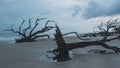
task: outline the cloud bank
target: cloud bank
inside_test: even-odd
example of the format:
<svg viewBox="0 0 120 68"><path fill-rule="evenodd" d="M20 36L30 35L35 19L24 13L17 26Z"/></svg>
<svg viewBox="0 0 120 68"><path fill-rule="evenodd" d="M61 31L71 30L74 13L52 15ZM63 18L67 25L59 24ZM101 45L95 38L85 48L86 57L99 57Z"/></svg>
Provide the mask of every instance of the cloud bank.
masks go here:
<svg viewBox="0 0 120 68"><path fill-rule="evenodd" d="M118 0L98 0L100 1L96 0L93 0L89 1L86 7L79 7L83 10L75 10L76 12L75 14L78 15L76 14L80 14L78 12L82 12L80 13L86 18L90 18L103 16L107 16L116 15L120 14L120 8L119 10L120 5L120 1Z"/></svg>
<svg viewBox="0 0 120 68"><path fill-rule="evenodd" d="M71 31L75 31L78 30L80 32L86 32L91 31L88 29L92 29L95 25L96 26L98 21L94 21L97 23L91 23L90 19L91 20L93 20L97 17L101 19L103 19L104 16L111 16L118 15L120 14L120 10L119 8L120 4L119 0L0 0L0 31L11 27L9 26L12 24L16 24L16 25L20 24L21 20L21 18L26 18L24 19L33 18L38 18L45 17L49 19L52 19L58 22L58 23L64 30L62 31L67 31L67 32Z"/></svg>

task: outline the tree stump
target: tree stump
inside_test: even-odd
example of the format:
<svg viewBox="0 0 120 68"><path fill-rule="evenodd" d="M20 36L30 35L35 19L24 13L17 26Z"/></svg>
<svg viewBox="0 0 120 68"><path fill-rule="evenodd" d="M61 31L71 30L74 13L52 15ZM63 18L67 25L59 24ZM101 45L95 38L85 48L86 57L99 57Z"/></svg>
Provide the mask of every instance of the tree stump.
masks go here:
<svg viewBox="0 0 120 68"><path fill-rule="evenodd" d="M66 44L64 40L61 32L58 26L56 24L56 34L54 35L55 37L58 48L55 50L53 51L56 51L56 57L53 59L57 59L58 62L63 61L69 60L70 59L69 55L69 51L66 46Z"/></svg>

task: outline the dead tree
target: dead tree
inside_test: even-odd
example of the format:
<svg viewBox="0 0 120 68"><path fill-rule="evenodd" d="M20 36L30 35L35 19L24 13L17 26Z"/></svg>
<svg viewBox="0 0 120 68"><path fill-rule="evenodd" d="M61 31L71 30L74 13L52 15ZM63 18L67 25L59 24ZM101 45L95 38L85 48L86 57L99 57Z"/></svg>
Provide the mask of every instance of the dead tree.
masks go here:
<svg viewBox="0 0 120 68"><path fill-rule="evenodd" d="M116 29L114 29L117 34L120 34L120 26L116 27L114 28Z"/></svg>
<svg viewBox="0 0 120 68"><path fill-rule="evenodd" d="M117 25L116 23L116 27L115 25L114 30L116 34L120 34L120 23L119 21Z"/></svg>
<svg viewBox="0 0 120 68"><path fill-rule="evenodd" d="M99 34L104 37L100 40L92 41L88 41L73 43L67 43L66 46L68 49L69 50L71 50L77 48L81 48L91 46L101 46L105 48L113 50L115 53L119 53L120 52L120 48L119 48L115 46L110 46L107 44L105 43L116 39L119 39L120 37L119 35L115 35L117 36L112 38L107 38L109 37L111 33L113 33L116 26L119 22L117 18L116 20L110 20L105 23L102 23L96 27L99 29L98 35Z"/></svg>
<svg viewBox="0 0 120 68"><path fill-rule="evenodd" d="M99 31L98 33L102 36L103 36L103 39L101 40L106 40L110 35L114 33L114 30L116 26L118 23L118 19L114 19L116 20L110 20L104 23L102 23L96 27L100 30Z"/></svg>
<svg viewBox="0 0 120 68"><path fill-rule="evenodd" d="M56 40L57 45L57 49L54 50L54 54L57 55L53 58L56 59L57 59L58 62L63 61L69 60L70 59L69 55L69 51L66 46L66 44L64 40L61 32L58 26L56 24L56 34L54 35Z"/></svg>
<svg viewBox="0 0 120 68"><path fill-rule="evenodd" d="M85 39L81 38L77 32L71 32L67 33L61 35L64 36L71 34L75 34L78 38L78 39L83 40L88 40L90 39Z"/></svg>
<svg viewBox="0 0 120 68"><path fill-rule="evenodd" d="M105 37L104 35L103 39L94 41L87 41L72 43L65 43L64 39L63 39L63 35L66 35L71 34L71 32L66 34L63 34L62 36L62 34L58 26L56 24L56 34L54 35L56 40L57 45L57 49L54 49L53 52L56 56L52 59L57 59L58 62L63 61L69 60L70 59L68 55L69 53L68 52L73 49L80 48L82 48L90 46L101 46L107 49L110 49L114 51L114 53L118 54L119 52L120 54L120 48L119 48L116 46L110 46L107 44L105 43L119 38L119 36L117 36L113 38L108 38L109 34L109 30L114 27L113 23L111 22L112 23L107 25L107 30L106 30L101 27L100 28L100 29L105 31Z"/></svg>
<svg viewBox="0 0 120 68"><path fill-rule="evenodd" d="M23 42L32 42L36 40L38 38L42 37L46 37L50 38L50 36L46 34L43 34L43 33L48 31L54 28L55 27L49 26L48 25L49 22L55 22L51 20L49 20L47 21L44 27L40 29L40 27L38 30L36 29L41 21L46 19L47 18L43 18L39 19L36 19L36 20L33 26L32 27L31 20L30 18L28 22L29 25L25 28L23 26L25 22L25 20L23 20L21 24L18 28L18 30L16 30L13 28L13 24L11 27L12 28L4 31L10 31L17 34L20 34L18 35L22 37L20 39L16 39L16 43Z"/></svg>

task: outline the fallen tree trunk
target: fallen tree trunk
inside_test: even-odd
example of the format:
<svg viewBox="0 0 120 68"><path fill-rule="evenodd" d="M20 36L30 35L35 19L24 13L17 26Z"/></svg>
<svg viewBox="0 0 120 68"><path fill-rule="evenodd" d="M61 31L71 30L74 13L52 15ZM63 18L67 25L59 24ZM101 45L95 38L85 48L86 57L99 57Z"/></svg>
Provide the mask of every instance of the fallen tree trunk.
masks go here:
<svg viewBox="0 0 120 68"><path fill-rule="evenodd" d="M98 41L87 41L89 42L84 42L70 43L66 44L66 48L67 46L68 50L71 50L77 48L81 48L91 46L101 46L105 48L110 49L114 51L116 53L120 52L120 48L114 46L110 46L105 43L106 42Z"/></svg>
<svg viewBox="0 0 120 68"><path fill-rule="evenodd" d="M56 59L57 59L58 62L62 61L66 61L70 59L69 55L69 51L66 46L66 44L64 40L60 30L58 26L56 24L56 34L54 35L56 40L57 45L57 49L54 49L54 54L57 55L53 58Z"/></svg>
<svg viewBox="0 0 120 68"><path fill-rule="evenodd" d="M51 52L53 52L53 54L57 55L52 59L57 59L58 62L63 61L69 60L70 59L69 56L69 51L73 49L80 48L82 48L90 46L101 46L107 49L109 49L113 50L116 54L120 52L120 48L119 48L115 46L110 46L104 42L110 42L108 41L114 40L119 38L119 36L114 38L104 40L102 39L103 40L91 41L80 42L72 43L65 43L64 39L63 38L64 35L67 35L72 33L74 32L72 32L65 34L62 35L62 34L58 26L56 24L56 32L55 36L54 34L57 45L57 49L55 49ZM81 39L80 36L79 38Z"/></svg>
<svg viewBox="0 0 120 68"><path fill-rule="evenodd" d="M90 39L83 39L76 33L78 32L72 32L64 34L62 34L58 26L56 24L56 32L55 36L54 34L57 45L57 48L52 51L54 55L55 53L56 56L52 59L57 59L58 62L62 61L66 61L66 60L70 59L69 56L69 51L73 49L80 48L82 48L90 46L101 46L107 49L109 49L113 50L116 54L119 53L120 53L120 48L119 48L115 46L110 46L107 44L105 43L116 39L120 39L120 36L117 36L113 38L108 38L109 36L109 31L114 28L116 21L116 20L111 22L109 20L108 23L104 25L104 26L108 28L106 30L105 28L104 30L103 25L102 23L100 26L97 27L101 30L99 31L104 31L105 34L101 40L92 41L88 41ZM64 38L63 40L63 36L65 36L69 34L73 34L77 35L77 37L81 40L87 40L85 41L84 41L73 43L65 43ZM101 53L105 53L105 51L100 51Z"/></svg>

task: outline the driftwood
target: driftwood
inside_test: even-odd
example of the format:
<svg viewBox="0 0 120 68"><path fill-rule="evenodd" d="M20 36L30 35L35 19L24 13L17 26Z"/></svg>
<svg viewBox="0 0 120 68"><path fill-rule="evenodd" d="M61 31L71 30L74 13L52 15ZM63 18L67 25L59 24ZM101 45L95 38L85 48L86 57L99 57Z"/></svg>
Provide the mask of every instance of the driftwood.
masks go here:
<svg viewBox="0 0 120 68"><path fill-rule="evenodd" d="M104 54L115 54L117 53L111 52L107 52L107 50L89 50L88 53L93 53Z"/></svg>
<svg viewBox="0 0 120 68"><path fill-rule="evenodd" d="M54 28L55 27L49 26L48 25L49 22L53 22L56 23L54 21L50 20L48 20L43 28L36 30L36 29L41 21L47 18L42 18L40 19L36 19L36 20L33 26L32 26L31 22L31 18L30 20L29 18L28 25L25 29L23 26L25 22L25 21L24 19L18 28L18 30L16 30L13 28L13 24L11 27L12 28L4 31L10 31L17 34L20 34L18 35L22 37L20 39L16 39L16 43L23 42L30 42L34 41L38 38L42 37L46 37L50 38L50 36L46 34L43 34L43 33L48 31Z"/></svg>
<svg viewBox="0 0 120 68"><path fill-rule="evenodd" d="M69 52L66 46L66 44L64 40L61 32L58 26L56 24L56 34L54 35L56 40L57 45L57 49L54 49L54 54L57 56L53 58L56 59L57 59L58 62L63 61L69 60L70 59L69 56Z"/></svg>
<svg viewBox="0 0 120 68"><path fill-rule="evenodd" d="M85 39L81 38L77 32L71 32L67 33L61 35L64 36L71 34L75 34L78 38L78 39L83 40L91 40L89 39Z"/></svg>
<svg viewBox="0 0 120 68"><path fill-rule="evenodd" d="M110 46L105 43L106 42L100 41L91 41L87 42L82 42L74 43L70 43L66 44L66 45L69 51L70 50L77 48L81 48L91 46L101 46L105 48L113 50L115 53L119 53L120 52L120 48L114 46Z"/></svg>
<svg viewBox="0 0 120 68"><path fill-rule="evenodd" d="M102 23L96 27L98 28L100 32L98 32L98 34L103 35L103 39L95 41L87 41L83 42L71 43L67 43L66 45L69 51L70 50L77 48L81 48L89 46L97 46L95 45L100 46L101 46L108 49L111 49L116 53L120 52L120 48L114 46L110 46L104 42L108 42L116 39L120 39L120 35L117 36L113 38L109 38L108 40L108 36L109 37L111 33L117 33L113 31L116 29L119 29L120 25L117 23L119 23L118 19L114 19L116 20L110 20L105 23ZM119 32L119 31L120 30L116 31Z"/></svg>
<svg viewBox="0 0 120 68"><path fill-rule="evenodd" d="M107 49L109 49L113 50L116 54L120 52L120 48L119 48L115 46L110 46L104 42L108 42L112 40L118 39L119 36L114 38L108 39L107 38L105 39L94 41L87 41L83 42L71 43L65 43L64 38L63 40L63 36L58 26L56 24L56 32L55 36L54 34L57 45L57 49L55 49L54 48L53 53L57 56L52 59L57 59L58 62L63 61L69 60L70 59L68 55L69 53L68 52L73 49L80 48L82 48L90 46L101 46Z"/></svg>

